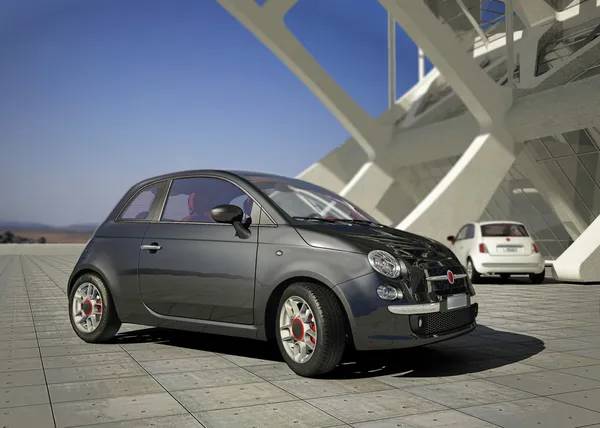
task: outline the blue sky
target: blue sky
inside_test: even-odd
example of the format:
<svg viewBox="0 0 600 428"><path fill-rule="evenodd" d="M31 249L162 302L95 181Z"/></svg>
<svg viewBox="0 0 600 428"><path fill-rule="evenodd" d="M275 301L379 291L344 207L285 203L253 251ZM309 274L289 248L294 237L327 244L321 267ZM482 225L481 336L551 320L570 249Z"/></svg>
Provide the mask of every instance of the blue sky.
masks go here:
<svg viewBox="0 0 600 428"><path fill-rule="evenodd" d="M57 225L102 221L126 189L136 182L152 175L183 169L206 168L253 169L294 176L347 139L348 133L319 101L266 47L213 0L3 0L0 4L0 158L0 219L41 222ZM285 19L290 29L349 94L373 116L387 109L387 72L386 11L374 0L349 1L345 0L300 0ZM405 92L417 81L416 46L400 29L397 40L398 94Z"/></svg>

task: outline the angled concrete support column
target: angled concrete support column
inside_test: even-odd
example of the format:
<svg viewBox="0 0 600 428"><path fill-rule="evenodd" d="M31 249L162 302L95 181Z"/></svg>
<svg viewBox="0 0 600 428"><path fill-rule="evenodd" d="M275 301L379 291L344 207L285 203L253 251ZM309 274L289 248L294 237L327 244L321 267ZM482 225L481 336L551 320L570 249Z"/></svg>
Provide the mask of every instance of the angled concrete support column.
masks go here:
<svg viewBox="0 0 600 428"><path fill-rule="evenodd" d="M453 29L439 20L430 9L424 1L386 0L379 0L380 4L390 13L403 29L424 52L429 59L445 78L457 95L482 125L491 125L493 118L502 117L512 103L512 90L498 85L489 77L466 51L462 49Z"/></svg>
<svg viewBox="0 0 600 428"><path fill-rule="evenodd" d="M297 0L270 0L260 7L254 0L218 0L218 2L259 39L264 44L308 87L342 124L366 153L368 160L349 183L339 191L368 211L374 208L372 195L366 197L361 184L362 179L371 182L382 178L381 187L392 180L380 169L376 167L374 161L378 152L389 143L393 127L383 125L365 112L339 85L310 54L286 26L283 19L285 14L293 7Z"/></svg>
<svg viewBox="0 0 600 428"><path fill-rule="evenodd" d="M399 224L397 228L424 235L443 242L447 236L455 232L463 224L470 221L477 221L484 211L495 192L516 159L517 150L511 150L506 147L512 143L512 137L505 131L499 130L492 132L478 135L454 166L438 184L416 208Z"/></svg>
<svg viewBox="0 0 600 428"><path fill-rule="evenodd" d="M600 282L600 241L598 238L600 235L600 217L597 217L587 229L563 252L559 258L554 261L552 269L554 277L562 281L585 282Z"/></svg>
<svg viewBox="0 0 600 428"><path fill-rule="evenodd" d="M522 145L515 145L513 138L504 125L504 118L513 101L513 89L497 85L461 46L452 28L440 21L423 1L379 0L382 4L423 51L444 77L475 118L479 126L479 130L467 149L451 170L428 195L397 227L442 241L467 221L475 221L479 218L515 160ZM446 139L442 132L438 138Z"/></svg>
<svg viewBox="0 0 600 428"><path fill-rule="evenodd" d="M527 27L534 27L543 24L545 24L555 19L556 13L546 1L542 0L524 0L522 1L514 1L513 4L514 9L517 15Z"/></svg>

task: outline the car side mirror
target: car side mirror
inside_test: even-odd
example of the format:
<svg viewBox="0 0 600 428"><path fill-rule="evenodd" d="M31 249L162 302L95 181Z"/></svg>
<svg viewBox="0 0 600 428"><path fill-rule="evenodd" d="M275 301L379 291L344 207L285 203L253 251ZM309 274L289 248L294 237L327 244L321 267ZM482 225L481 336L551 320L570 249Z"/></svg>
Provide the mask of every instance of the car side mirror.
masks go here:
<svg viewBox="0 0 600 428"><path fill-rule="evenodd" d="M219 205L211 210L211 215L215 222L220 223L231 224L234 228L238 237L242 239L248 239L251 235L249 228L244 226L242 223L244 213L242 209L235 205L225 204L227 205Z"/></svg>
<svg viewBox="0 0 600 428"><path fill-rule="evenodd" d="M455 237L451 235L447 237L447 240L451 242L452 243L454 243L455 239Z"/></svg>

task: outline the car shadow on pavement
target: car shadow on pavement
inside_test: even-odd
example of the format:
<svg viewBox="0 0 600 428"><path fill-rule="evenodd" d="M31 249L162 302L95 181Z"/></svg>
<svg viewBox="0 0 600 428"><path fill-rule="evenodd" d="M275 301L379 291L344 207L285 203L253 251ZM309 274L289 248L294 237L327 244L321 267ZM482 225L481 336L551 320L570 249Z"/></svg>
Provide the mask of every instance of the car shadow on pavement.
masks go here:
<svg viewBox="0 0 600 428"><path fill-rule="evenodd" d="M448 377L478 373L492 370L499 371L503 367L528 359L545 349L544 342L534 337L498 330L479 324L474 332L458 338L422 347L387 351L360 352L352 350L347 351L340 365L324 378L331 379L349 379L366 378L390 375L406 379L421 378ZM156 328L148 328L121 333L114 339L117 344L148 343L156 343L168 346L198 350L274 362L282 362L283 360L275 343L239 338Z"/></svg>

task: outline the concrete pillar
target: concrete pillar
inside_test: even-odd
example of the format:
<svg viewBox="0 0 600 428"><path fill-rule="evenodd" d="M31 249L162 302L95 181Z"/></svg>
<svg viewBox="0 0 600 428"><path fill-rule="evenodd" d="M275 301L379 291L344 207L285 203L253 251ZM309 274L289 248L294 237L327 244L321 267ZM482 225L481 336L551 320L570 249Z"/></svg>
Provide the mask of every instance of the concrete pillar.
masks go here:
<svg viewBox="0 0 600 428"><path fill-rule="evenodd" d="M534 27L545 24L554 20L556 15L556 13L548 3L544 0L524 0L520 1L514 1L513 7L517 15L527 27Z"/></svg>
<svg viewBox="0 0 600 428"><path fill-rule="evenodd" d="M598 282L600 279L600 241L597 236L600 236L600 217L597 217L578 239L569 246L553 264L552 268L554 277L562 281L585 282Z"/></svg>
<svg viewBox="0 0 600 428"><path fill-rule="evenodd" d="M376 207L375 193L365 194L361 179L370 182L378 179L382 188L393 181L381 168L376 167L374 162L378 153L388 144L391 138L393 127L384 125L367 114L337 83L310 54L285 25L283 18L289 9L294 6L297 0L268 0L262 7L252 0L218 0L218 2L246 27L264 44L307 86L344 126L367 155L368 160L340 193L359 204L364 210L372 210ZM326 174L322 168L318 168L319 173Z"/></svg>

